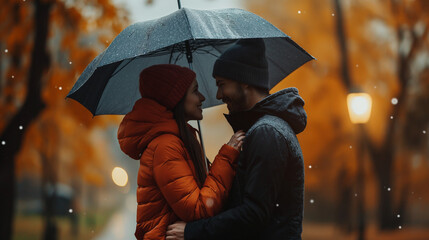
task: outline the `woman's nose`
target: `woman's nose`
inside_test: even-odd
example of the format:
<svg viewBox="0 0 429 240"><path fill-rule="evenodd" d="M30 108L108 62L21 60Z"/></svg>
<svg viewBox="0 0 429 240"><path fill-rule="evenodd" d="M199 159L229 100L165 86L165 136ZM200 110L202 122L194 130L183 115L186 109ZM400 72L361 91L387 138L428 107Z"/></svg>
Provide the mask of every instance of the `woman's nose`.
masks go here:
<svg viewBox="0 0 429 240"><path fill-rule="evenodd" d="M200 93L200 98L201 102L204 102L206 98L205 97L204 95Z"/></svg>

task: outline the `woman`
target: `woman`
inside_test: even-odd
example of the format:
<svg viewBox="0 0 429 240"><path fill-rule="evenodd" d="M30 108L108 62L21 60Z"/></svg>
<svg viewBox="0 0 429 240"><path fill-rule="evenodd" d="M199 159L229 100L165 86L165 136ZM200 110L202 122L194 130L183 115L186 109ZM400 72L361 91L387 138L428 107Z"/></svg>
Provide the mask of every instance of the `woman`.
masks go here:
<svg viewBox="0 0 429 240"><path fill-rule="evenodd" d="M234 173L234 165L244 138L244 132L238 132L232 136L231 140L221 148L212 165L208 174L206 172L205 161L200 144L196 138L196 130L186 123L190 120L202 120L202 103L206 98L199 92L195 73L190 69L171 64L154 65L143 70L140 75L140 92L142 96L135 104L132 111L126 115L120 125L118 132L118 138L121 148L126 154L135 159L140 159L140 164L138 176L137 203L137 225L135 235L137 239L165 239L168 225L179 220L190 221L213 216L220 211L232 184Z"/></svg>

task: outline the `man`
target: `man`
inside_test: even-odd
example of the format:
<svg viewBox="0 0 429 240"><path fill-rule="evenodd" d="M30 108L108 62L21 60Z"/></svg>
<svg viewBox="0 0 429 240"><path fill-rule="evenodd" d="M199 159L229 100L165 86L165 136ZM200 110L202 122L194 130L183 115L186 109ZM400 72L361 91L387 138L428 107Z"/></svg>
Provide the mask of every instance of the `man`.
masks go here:
<svg viewBox="0 0 429 240"><path fill-rule="evenodd" d="M213 74L218 87L217 98L226 103L230 114L225 116L235 132L241 130L247 132L242 151L239 156L235 179L233 184L225 211L213 217L187 223L180 222L168 226L167 239L184 239L188 240L199 239L301 239L303 211L304 177L304 166L302 153L296 135L305 129L307 116L303 108L304 102L295 88L288 88L269 96L268 66L265 56L265 46L263 40L249 39L239 41L218 58L214 66Z"/></svg>

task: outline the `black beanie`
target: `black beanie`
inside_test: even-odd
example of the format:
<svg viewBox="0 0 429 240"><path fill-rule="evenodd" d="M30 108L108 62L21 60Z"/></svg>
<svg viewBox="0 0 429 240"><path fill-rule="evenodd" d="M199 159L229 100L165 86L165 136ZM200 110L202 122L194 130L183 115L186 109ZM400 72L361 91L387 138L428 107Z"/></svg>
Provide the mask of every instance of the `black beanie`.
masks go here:
<svg viewBox="0 0 429 240"><path fill-rule="evenodd" d="M225 51L215 62L213 70L213 77L217 76L243 83L268 90L269 90L268 65L265 55L265 45L263 39L242 39Z"/></svg>

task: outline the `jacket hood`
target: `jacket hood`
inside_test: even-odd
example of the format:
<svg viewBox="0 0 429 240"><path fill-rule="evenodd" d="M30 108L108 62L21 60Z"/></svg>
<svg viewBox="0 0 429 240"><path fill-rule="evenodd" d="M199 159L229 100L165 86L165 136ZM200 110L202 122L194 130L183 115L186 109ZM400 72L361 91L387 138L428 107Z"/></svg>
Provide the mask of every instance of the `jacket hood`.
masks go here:
<svg viewBox="0 0 429 240"><path fill-rule="evenodd" d="M135 104L132 111L125 115L125 116L120 124L118 131L118 139L121 150L126 154L132 158L138 160L151 141L155 138L163 134L167 133L179 136L179 129L171 111L166 108L155 101L147 98L140 98Z"/></svg>
<svg viewBox="0 0 429 240"><path fill-rule="evenodd" d="M304 105L304 100L299 95L297 88L287 88L268 96L256 104L251 110L233 113L225 116L235 132L241 129L242 130L246 131L261 117L267 114L279 117L288 123L297 135L305 129L307 122L307 115L303 107Z"/></svg>

